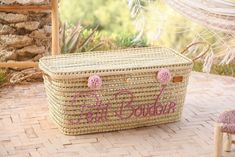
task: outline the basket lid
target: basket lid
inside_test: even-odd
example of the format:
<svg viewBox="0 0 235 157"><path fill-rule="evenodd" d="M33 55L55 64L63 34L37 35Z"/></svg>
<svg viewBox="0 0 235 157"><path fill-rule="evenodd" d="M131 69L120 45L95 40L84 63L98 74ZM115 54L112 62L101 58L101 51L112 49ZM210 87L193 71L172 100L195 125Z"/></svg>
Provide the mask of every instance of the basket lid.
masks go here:
<svg viewBox="0 0 235 157"><path fill-rule="evenodd" d="M157 47L155 48L141 48L123 49L119 50L88 52L72 54L52 56L47 56L40 59L39 64L39 68L45 73L54 79L67 79L90 76L92 74L106 75L117 74L121 74L141 71L156 70L157 68L181 65L192 65L192 62L193 61L169 48Z"/></svg>

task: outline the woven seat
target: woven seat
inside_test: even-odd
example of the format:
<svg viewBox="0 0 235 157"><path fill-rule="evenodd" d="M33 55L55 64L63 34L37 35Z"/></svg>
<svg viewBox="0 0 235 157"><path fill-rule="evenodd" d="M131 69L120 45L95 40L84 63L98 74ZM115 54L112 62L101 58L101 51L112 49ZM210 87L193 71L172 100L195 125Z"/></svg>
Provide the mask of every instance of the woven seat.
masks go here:
<svg viewBox="0 0 235 157"><path fill-rule="evenodd" d="M234 144L235 144L235 141L232 141L232 134L235 134L235 110L229 110L231 111L226 111L220 115L217 121L217 124L215 128L215 151L216 157L221 157L222 155L222 148L223 138L223 134L226 133L226 139L227 139L225 143L225 151L231 151L231 145Z"/></svg>
<svg viewBox="0 0 235 157"><path fill-rule="evenodd" d="M224 124L222 127L222 132L233 134L235 134L235 124Z"/></svg>
<svg viewBox="0 0 235 157"><path fill-rule="evenodd" d="M230 110L232 111L227 111L221 114L219 117L217 122L220 123L222 123L222 132L231 133L231 134L235 134L235 110Z"/></svg>

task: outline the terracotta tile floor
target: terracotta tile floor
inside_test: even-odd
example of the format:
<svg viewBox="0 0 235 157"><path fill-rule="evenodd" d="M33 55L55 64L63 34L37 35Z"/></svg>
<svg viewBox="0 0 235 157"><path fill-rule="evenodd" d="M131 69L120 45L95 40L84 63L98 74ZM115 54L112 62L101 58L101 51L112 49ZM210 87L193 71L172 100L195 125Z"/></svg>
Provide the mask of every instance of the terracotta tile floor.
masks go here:
<svg viewBox="0 0 235 157"><path fill-rule="evenodd" d="M63 136L50 121L48 117L48 111L46 97L44 92L43 83L38 83L25 86L18 86L1 89L0 96L0 157L94 157L98 156L107 157L150 157L154 156L159 157L213 157L213 125L219 113L227 109L235 108L235 78L225 77L221 77L213 75L208 75L194 72L191 76L183 116L180 122L164 125L121 131L78 136ZM225 153L224 157L235 157L235 147L234 145L231 153Z"/></svg>

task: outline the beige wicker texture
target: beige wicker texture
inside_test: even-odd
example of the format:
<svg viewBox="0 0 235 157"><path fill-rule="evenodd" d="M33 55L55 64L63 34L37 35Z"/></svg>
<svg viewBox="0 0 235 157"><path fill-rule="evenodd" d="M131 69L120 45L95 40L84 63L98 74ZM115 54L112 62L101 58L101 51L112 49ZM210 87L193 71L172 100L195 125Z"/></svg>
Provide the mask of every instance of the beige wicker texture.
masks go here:
<svg viewBox="0 0 235 157"><path fill-rule="evenodd" d="M139 49L132 49L118 50L106 52L89 52L81 54L77 54L56 56L45 57L40 60L39 66L44 72L44 79L45 87L48 98L50 115L63 133L69 135L74 135L119 130L153 125L178 121L181 116L185 97L188 78L192 68L192 61L170 49L164 48L141 48ZM171 71L172 79L168 85L161 85L156 78L157 72L162 68L167 68ZM102 79L102 87L98 90L93 90L88 88L87 83L88 77L94 74L98 74Z"/></svg>

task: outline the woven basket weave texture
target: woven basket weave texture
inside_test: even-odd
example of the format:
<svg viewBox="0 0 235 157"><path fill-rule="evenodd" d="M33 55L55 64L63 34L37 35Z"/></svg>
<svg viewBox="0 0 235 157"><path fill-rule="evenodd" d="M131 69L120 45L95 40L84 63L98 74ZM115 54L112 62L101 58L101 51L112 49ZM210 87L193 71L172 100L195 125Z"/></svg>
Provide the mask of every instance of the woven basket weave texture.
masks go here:
<svg viewBox="0 0 235 157"><path fill-rule="evenodd" d="M158 47L156 48L145 48L116 50L105 52L88 52L84 53L54 56L44 57L40 59L39 66L44 72L44 82L49 104L49 108L50 116L64 134L73 135L119 130L166 123L177 121L180 119L183 107L189 75L192 68L192 61L173 50L166 48ZM169 69L172 76L171 81L166 85L161 84L157 79L157 74L162 68ZM90 89L87 84L88 78L93 75L98 75L102 80L102 85L100 89Z"/></svg>

